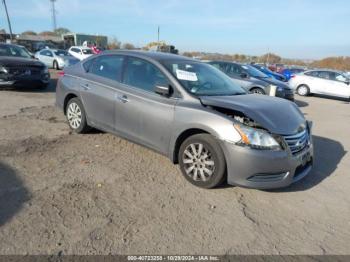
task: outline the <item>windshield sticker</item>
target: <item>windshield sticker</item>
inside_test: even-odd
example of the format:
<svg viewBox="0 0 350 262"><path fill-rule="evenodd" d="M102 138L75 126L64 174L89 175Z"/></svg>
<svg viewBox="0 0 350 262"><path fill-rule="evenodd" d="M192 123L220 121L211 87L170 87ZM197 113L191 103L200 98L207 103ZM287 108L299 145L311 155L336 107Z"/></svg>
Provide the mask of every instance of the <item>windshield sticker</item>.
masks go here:
<svg viewBox="0 0 350 262"><path fill-rule="evenodd" d="M177 69L176 70L176 74L178 79L181 80L191 81L195 82L199 80L198 79L196 73L185 71Z"/></svg>

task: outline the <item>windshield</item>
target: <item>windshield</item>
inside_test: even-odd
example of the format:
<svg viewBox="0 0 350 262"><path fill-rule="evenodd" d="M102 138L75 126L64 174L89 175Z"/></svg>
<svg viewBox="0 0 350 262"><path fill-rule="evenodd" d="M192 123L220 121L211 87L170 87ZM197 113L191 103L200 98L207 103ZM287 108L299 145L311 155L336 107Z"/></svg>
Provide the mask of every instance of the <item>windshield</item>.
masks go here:
<svg viewBox="0 0 350 262"><path fill-rule="evenodd" d="M0 48L0 56L11 56L16 57L31 58L31 56L27 50L23 47L21 47L13 45L1 45Z"/></svg>
<svg viewBox="0 0 350 262"><path fill-rule="evenodd" d="M252 66L248 65L241 65L241 66L251 77L262 78L269 78L268 76Z"/></svg>
<svg viewBox="0 0 350 262"><path fill-rule="evenodd" d="M90 49L82 49L83 54L93 54L92 50Z"/></svg>
<svg viewBox="0 0 350 262"><path fill-rule="evenodd" d="M234 95L247 94L240 86L236 84L227 76L219 70L208 64L198 62L186 61L180 61L177 60L173 61L166 61L162 63L179 81L186 90L190 93L197 96L213 96Z"/></svg>
<svg viewBox="0 0 350 262"><path fill-rule="evenodd" d="M54 52L56 54L54 55L61 56L71 56L67 51L63 50L58 50Z"/></svg>

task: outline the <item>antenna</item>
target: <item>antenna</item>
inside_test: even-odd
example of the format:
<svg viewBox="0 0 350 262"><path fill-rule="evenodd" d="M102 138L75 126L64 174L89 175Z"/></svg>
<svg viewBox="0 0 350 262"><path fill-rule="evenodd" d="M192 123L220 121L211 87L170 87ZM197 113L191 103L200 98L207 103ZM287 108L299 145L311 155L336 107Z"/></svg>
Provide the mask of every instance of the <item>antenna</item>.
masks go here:
<svg viewBox="0 0 350 262"><path fill-rule="evenodd" d="M52 20L53 26L53 30L54 32L57 28L56 18L56 14L55 3L57 0L50 0L51 4Z"/></svg>

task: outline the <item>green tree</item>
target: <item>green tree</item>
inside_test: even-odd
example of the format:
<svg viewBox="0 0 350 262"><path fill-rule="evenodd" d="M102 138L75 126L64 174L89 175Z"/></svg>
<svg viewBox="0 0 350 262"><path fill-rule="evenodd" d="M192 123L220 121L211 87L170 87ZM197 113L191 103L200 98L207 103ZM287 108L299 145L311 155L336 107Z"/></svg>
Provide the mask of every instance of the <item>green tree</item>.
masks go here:
<svg viewBox="0 0 350 262"><path fill-rule="evenodd" d="M125 43L122 45L122 49L126 49L130 50L135 49L135 46L133 44L129 43Z"/></svg>
<svg viewBox="0 0 350 262"><path fill-rule="evenodd" d="M22 35L37 35L37 33L31 30L27 30L27 31L22 32Z"/></svg>
<svg viewBox="0 0 350 262"><path fill-rule="evenodd" d="M121 42L119 41L118 40L116 37L113 37L109 39L107 47L109 49L120 49L121 47Z"/></svg>
<svg viewBox="0 0 350 262"><path fill-rule="evenodd" d="M66 28L61 27L56 29L55 28L54 33L60 36L64 34L70 33L70 30Z"/></svg>

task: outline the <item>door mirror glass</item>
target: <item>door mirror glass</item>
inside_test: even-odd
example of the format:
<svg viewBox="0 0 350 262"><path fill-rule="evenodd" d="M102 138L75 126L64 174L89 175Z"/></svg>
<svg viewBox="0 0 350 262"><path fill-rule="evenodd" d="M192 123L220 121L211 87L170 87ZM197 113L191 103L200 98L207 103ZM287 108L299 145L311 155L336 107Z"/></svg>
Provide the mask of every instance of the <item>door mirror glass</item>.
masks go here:
<svg viewBox="0 0 350 262"><path fill-rule="evenodd" d="M154 89L155 93L156 93L163 96L168 96L166 97L170 96L171 92L171 90L170 86L166 86L156 85Z"/></svg>

